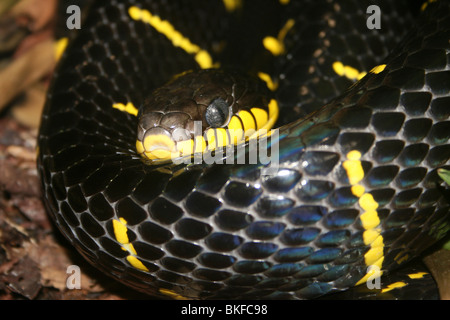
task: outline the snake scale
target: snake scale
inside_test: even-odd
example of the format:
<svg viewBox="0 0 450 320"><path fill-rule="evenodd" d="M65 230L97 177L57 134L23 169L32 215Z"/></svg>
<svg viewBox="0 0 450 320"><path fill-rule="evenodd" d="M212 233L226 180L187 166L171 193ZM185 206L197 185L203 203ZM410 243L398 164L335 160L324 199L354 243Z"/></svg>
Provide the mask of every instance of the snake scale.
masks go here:
<svg viewBox="0 0 450 320"><path fill-rule="evenodd" d="M448 188L436 173L439 168L450 169L450 45L450 4L446 1L429 1L415 9L409 1L236 1L240 6L233 8L228 1L111 0L94 2L82 27L67 48L56 71L43 114L39 136L38 166L46 205L57 226L83 256L99 269L139 291L162 297L201 299L257 298L274 299L309 299L344 290L401 267L444 236L450 227ZM183 71L201 69L206 57L216 64L251 72L263 71L279 105L278 138L268 144L279 148L276 171L267 173L268 163L223 164L156 162L145 161L136 153L137 110L151 92ZM380 10L381 28L369 28L366 9L374 3ZM267 35L276 40L277 50L268 51L263 42ZM248 140L243 149L248 158L251 149Z"/></svg>

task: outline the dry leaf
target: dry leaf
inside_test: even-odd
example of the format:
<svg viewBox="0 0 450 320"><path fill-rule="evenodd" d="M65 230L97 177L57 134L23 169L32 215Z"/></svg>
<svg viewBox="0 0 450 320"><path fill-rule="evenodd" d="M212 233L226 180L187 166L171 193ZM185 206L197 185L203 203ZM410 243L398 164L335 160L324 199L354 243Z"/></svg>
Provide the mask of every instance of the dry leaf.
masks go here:
<svg viewBox="0 0 450 320"><path fill-rule="evenodd" d="M12 110L12 113L15 119L17 119L21 124L31 128L39 128L40 120L46 97L46 92L44 86L39 83L30 88L26 91L24 99L16 104Z"/></svg>
<svg viewBox="0 0 450 320"><path fill-rule="evenodd" d="M0 110L19 94L23 92L27 88L46 75L52 70L55 64L54 43L50 40L38 44L21 56L13 61L9 66L0 72Z"/></svg>

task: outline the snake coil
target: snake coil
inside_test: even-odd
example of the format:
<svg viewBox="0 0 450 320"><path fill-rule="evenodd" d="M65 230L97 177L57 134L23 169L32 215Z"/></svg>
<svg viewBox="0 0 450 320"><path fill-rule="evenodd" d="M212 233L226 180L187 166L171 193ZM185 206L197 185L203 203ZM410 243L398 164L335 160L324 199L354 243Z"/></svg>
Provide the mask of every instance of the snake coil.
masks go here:
<svg viewBox="0 0 450 320"><path fill-rule="evenodd" d="M382 14L380 31L366 28L366 1L244 1L240 9L226 8L221 1L201 1L113 0L94 2L84 25L67 49L55 74L43 114L39 137L38 166L47 207L58 227L84 257L101 270L126 284L149 294L179 298L314 298L363 283L376 271L386 273L408 262L445 235L450 227L449 202L443 182L436 173L439 168L449 168L450 13L448 1L428 1L416 26L384 60L380 61L397 40L397 35L410 28L415 16L409 9L409 1L378 1ZM252 71L260 67L273 82L273 92L280 106L279 129L279 160L276 174L263 175L264 164L147 164L135 151L137 118L130 110L141 105L147 94L181 72L197 69L209 61L208 53L211 61ZM270 52L263 47L268 34L278 42L278 51ZM348 76L360 80L352 86ZM395 21L390 29L387 20Z"/></svg>

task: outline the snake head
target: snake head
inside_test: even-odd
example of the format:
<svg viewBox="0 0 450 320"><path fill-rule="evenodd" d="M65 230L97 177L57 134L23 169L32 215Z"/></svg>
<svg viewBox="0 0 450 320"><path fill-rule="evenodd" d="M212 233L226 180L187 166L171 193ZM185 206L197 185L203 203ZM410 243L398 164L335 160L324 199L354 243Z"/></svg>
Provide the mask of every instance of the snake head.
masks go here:
<svg viewBox="0 0 450 320"><path fill-rule="evenodd" d="M243 133L247 128L255 131L260 123L267 123L268 113L268 93L262 81L245 76L233 71L226 71L215 69L205 69L203 70L187 72L179 75L163 86L153 91L140 108L138 116L138 130L136 147L139 154L145 158L152 160L161 159L171 159L221 147L245 140L247 135ZM262 110L266 116L265 120L259 121L251 110ZM230 130L239 131L238 137L230 134Z"/></svg>

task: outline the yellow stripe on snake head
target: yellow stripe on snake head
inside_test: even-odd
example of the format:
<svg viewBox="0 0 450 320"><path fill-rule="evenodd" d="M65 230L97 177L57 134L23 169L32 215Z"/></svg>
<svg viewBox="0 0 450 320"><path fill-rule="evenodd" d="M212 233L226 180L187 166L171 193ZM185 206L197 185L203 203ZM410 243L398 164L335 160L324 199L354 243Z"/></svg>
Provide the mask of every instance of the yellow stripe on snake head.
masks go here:
<svg viewBox="0 0 450 320"><path fill-rule="evenodd" d="M175 143L170 137L160 134L162 135L150 135L145 138L143 144L144 150L144 154L150 159L170 159L172 156L172 154L175 150Z"/></svg>
<svg viewBox="0 0 450 320"><path fill-rule="evenodd" d="M146 157L152 160L159 159L171 159L173 154L171 151L162 149L156 149L150 152L145 152Z"/></svg>
<svg viewBox="0 0 450 320"><path fill-rule="evenodd" d="M218 149L220 147L222 147L227 146L230 142L228 134L227 129L223 128L217 128L216 131L217 140L216 141Z"/></svg>
<svg viewBox="0 0 450 320"><path fill-rule="evenodd" d="M194 139L194 153L200 153L206 150L207 145L205 140L203 136L195 136Z"/></svg>
<svg viewBox="0 0 450 320"><path fill-rule="evenodd" d="M238 111L238 115L242 121L242 122L244 125L244 133L246 138L250 136L254 133L256 128L256 124L254 119L251 113L247 111L243 110L239 112Z"/></svg>
<svg viewBox="0 0 450 320"><path fill-rule="evenodd" d="M256 128L259 129L263 128L263 126L267 124L269 118L268 114L265 110L258 108L253 108L252 107L251 112L256 120Z"/></svg>
<svg viewBox="0 0 450 320"><path fill-rule="evenodd" d="M269 102L268 109L269 109L268 114L269 112L268 118L265 124L261 127L260 128L258 124L258 129L253 135L249 137L249 139L258 138L265 136L266 137L270 136L272 132L271 130L275 123L278 117L279 111L277 100L273 99ZM258 122L258 119L255 115L255 117Z"/></svg>
<svg viewBox="0 0 450 320"><path fill-rule="evenodd" d="M138 154L143 155L145 151L145 149L142 142L140 140L136 140L136 150Z"/></svg>
<svg viewBox="0 0 450 320"><path fill-rule="evenodd" d="M269 112L269 119L265 126L263 126L263 129L269 130L270 129L274 126L279 114L279 108L278 103L275 99L271 99L268 106Z"/></svg>
<svg viewBox="0 0 450 320"><path fill-rule="evenodd" d="M228 125L228 130L230 134L231 143L235 145L239 143L243 140L244 140L244 130L243 130L241 122L237 116L233 116L230 121Z"/></svg>
<svg viewBox="0 0 450 320"><path fill-rule="evenodd" d="M242 7L242 0L223 0L224 5L228 13L229 12L233 12Z"/></svg>
<svg viewBox="0 0 450 320"><path fill-rule="evenodd" d="M216 141L214 129L210 128L204 133L205 137L205 139L207 142L207 146L208 150L214 150L216 147Z"/></svg>
<svg viewBox="0 0 450 320"><path fill-rule="evenodd" d="M193 153L194 149L194 140L190 139L192 140L178 141L176 144L177 152L173 155L180 156L178 155L185 156Z"/></svg>
<svg viewBox="0 0 450 320"><path fill-rule="evenodd" d="M206 131L205 135L208 142L208 149L210 150L214 150L214 149L226 146L230 143L228 136L227 129L223 128L211 128Z"/></svg>

